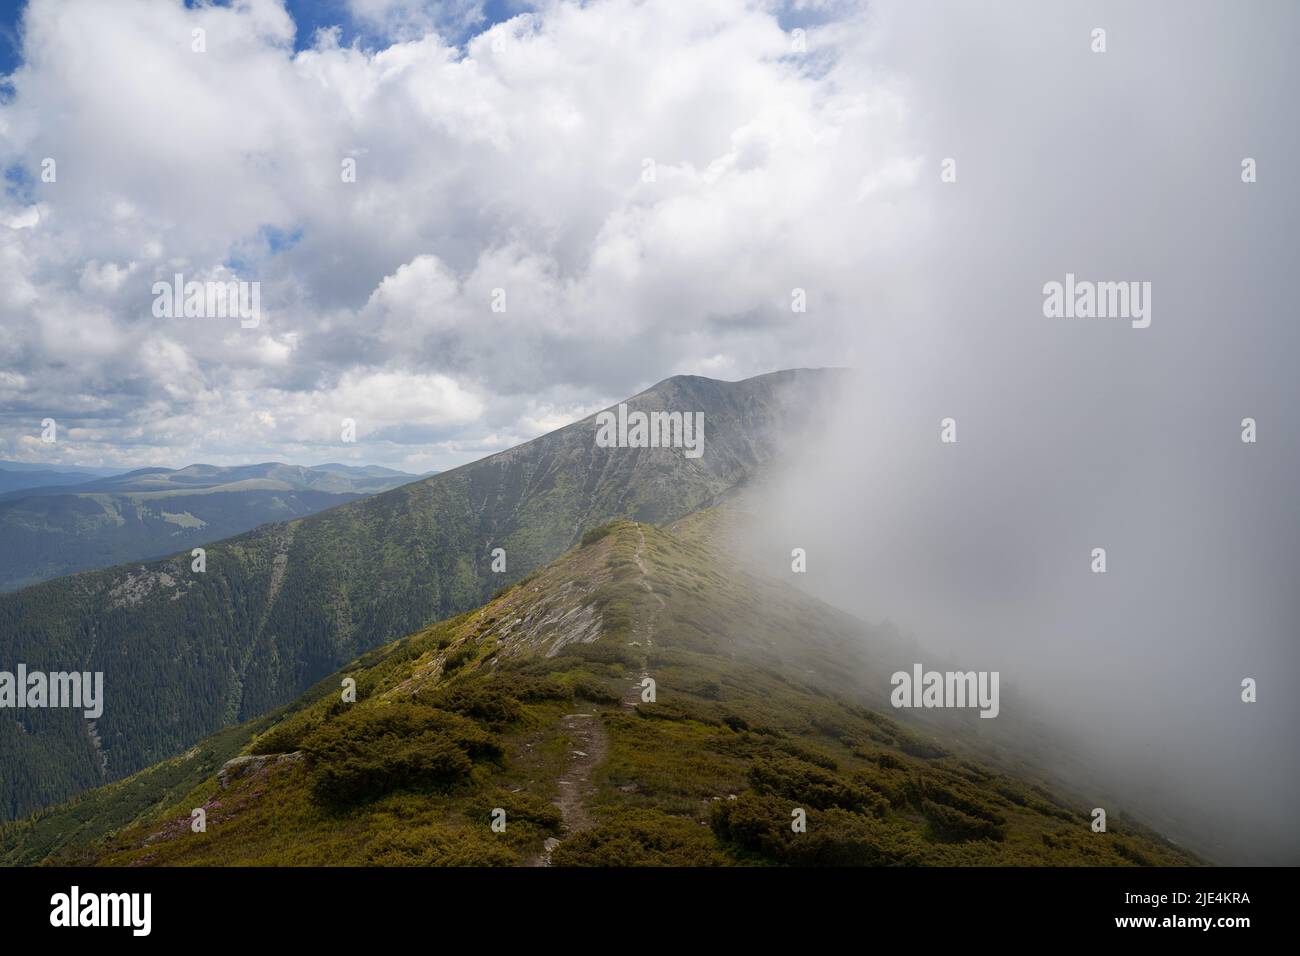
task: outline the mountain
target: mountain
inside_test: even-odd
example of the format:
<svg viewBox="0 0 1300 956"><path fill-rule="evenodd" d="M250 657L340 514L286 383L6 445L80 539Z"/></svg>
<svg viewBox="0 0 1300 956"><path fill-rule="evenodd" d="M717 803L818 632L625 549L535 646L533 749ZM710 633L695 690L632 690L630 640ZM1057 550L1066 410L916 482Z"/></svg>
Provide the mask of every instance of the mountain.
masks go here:
<svg viewBox="0 0 1300 956"><path fill-rule="evenodd" d="M390 468L375 465L361 466L353 466L337 463L327 463L311 467L315 470L335 472L340 474L367 477L398 477L405 476L405 473ZM424 473L417 477L428 477L438 473L437 470Z"/></svg>
<svg viewBox="0 0 1300 956"><path fill-rule="evenodd" d="M1091 802L1063 793L1044 776L994 757L973 710L939 721L904 719L888 705L889 673L916 653L888 629L869 626L781 582L742 571L726 546L716 508L663 527L623 520L594 528L563 556L481 606L368 652L285 708L202 741L182 755L0 831L0 862L120 865L1189 865L1199 861L1112 806L1106 833L1092 833ZM806 833L792 831L792 813L806 813ZM344 701L344 677L355 682L356 702ZM205 831L191 829L195 808L205 811Z"/></svg>
<svg viewBox="0 0 1300 956"><path fill-rule="evenodd" d="M31 488L55 488L83 483L92 477L91 473L84 471L74 471L61 468L48 468L41 466L31 466L21 467L22 463L0 461L0 494L7 494Z"/></svg>
<svg viewBox="0 0 1300 956"><path fill-rule="evenodd" d="M704 455L693 459L680 448L600 447L593 416L495 456L355 502L207 545L206 572L192 572L188 552L163 560L82 573L0 596L0 660L39 671L103 671L107 702L102 717L89 728L80 714L64 709L0 710L0 817L15 818L179 753L210 733L289 702L322 677L365 651L477 605L499 588L563 553L591 528L621 516L658 523L684 516L741 488L775 455L781 440L819 410L841 373L805 370L780 372L732 383L691 376L673 377L627 401L630 410L700 412L706 421ZM505 572L494 572L492 551L505 550Z"/></svg>
<svg viewBox="0 0 1300 956"><path fill-rule="evenodd" d="M235 467L194 465L181 469L147 468L108 477L77 476L75 485L31 487L0 496L0 538L8 546L0 552L0 591L11 590L70 573L108 566L130 560L146 560L228 537L264 524L310 514L417 479L399 472L333 465L314 468L269 463Z"/></svg>
<svg viewBox="0 0 1300 956"><path fill-rule="evenodd" d="M308 467L271 462L244 466L217 466L197 463L180 469L144 468L110 476L90 479L83 475L75 485L33 486L3 496L0 500L37 495L84 494L145 494L218 493L249 490L292 491L312 490L337 494L365 494L388 490L402 483L421 477L378 466L349 466L335 463Z"/></svg>
<svg viewBox="0 0 1300 956"><path fill-rule="evenodd" d="M74 474L86 477L95 476L103 477L120 473L120 469L103 467L22 462L0 459L0 470L13 473L34 472L53 472L61 474Z"/></svg>

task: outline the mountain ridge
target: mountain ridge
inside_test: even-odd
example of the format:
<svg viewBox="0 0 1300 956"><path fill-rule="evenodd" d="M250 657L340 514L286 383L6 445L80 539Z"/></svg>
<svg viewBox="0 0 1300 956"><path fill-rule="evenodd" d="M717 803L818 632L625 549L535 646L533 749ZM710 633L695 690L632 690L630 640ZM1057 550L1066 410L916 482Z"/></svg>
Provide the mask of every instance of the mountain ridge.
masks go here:
<svg viewBox="0 0 1300 956"><path fill-rule="evenodd" d="M96 784L124 776L185 749L206 734L280 705L356 654L482 602L495 590L561 553L591 527L621 516L657 522L682 516L741 486L776 454L782 438L819 404L838 378L827 371L782 371L730 384L700 377L671 377L629 399L628 404L704 411L709 424L704 457L685 460L676 449L598 448L593 441L592 416L511 449L401 487L286 523L267 525L207 546L207 571L192 573L188 554L75 575L0 596L0 660L23 661L30 669L104 671L110 702L93 739L70 713L49 711L0 714L0 744L12 757L0 769L0 818L18 817ZM489 569L493 547L505 548L508 569L500 575Z"/></svg>
<svg viewBox="0 0 1300 956"><path fill-rule="evenodd" d="M718 543L717 512L705 509L663 527L623 520L592 528L574 547L483 605L367 652L279 711L201 742L183 755L0 831L0 861L107 865L1188 865L1198 860L1115 808L1106 833L1092 833L1089 805L1026 770L1001 766L961 732L962 721L940 728L888 709L889 670L911 653L891 636L781 582L744 572ZM805 832L791 830L792 807L807 814ZM194 808L204 809L206 830L196 833L190 826ZM343 677L355 681L355 703L345 699Z"/></svg>

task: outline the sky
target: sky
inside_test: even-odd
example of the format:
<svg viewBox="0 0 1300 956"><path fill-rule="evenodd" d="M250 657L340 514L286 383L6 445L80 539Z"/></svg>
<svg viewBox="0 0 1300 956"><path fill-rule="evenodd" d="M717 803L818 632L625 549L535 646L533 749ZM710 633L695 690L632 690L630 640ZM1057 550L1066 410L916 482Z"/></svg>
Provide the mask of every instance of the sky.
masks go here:
<svg viewBox="0 0 1300 956"><path fill-rule="evenodd" d="M888 78L877 82L856 63L870 14L855 5L649 2L436 4L407 0L351 0L317 4L251 0L225 5L36 0L8 10L9 63L0 112L0 459L124 467L262 461L378 463L417 472L451 467L543 433L680 372L736 379L792 365L840 364L861 311L850 277L868 209L890 218L886 193L908 177L912 159L897 152L902 105ZM257 282L260 318L254 328L227 317L158 318L154 282L182 280ZM815 317L790 311L793 288L806 288ZM55 420L54 443L41 440L45 419ZM355 421L355 442L344 442L343 420Z"/></svg>

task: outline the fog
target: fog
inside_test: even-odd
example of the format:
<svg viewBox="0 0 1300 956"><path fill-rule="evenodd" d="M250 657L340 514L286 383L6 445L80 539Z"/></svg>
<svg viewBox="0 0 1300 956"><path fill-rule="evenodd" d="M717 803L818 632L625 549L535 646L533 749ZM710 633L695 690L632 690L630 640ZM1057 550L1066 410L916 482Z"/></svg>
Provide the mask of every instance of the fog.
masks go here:
<svg viewBox="0 0 1300 956"><path fill-rule="evenodd" d="M903 78L921 172L903 203L924 228L885 262L864 260L861 288L887 290L855 304L861 323L841 354L859 372L820 433L791 436L792 463L765 492L752 533L756 550L789 575L790 548L807 548L808 570L797 583L870 621L891 620L936 655L968 669L1001 671L1004 700L999 720L1061 730L1060 768L1087 761L1074 795L1129 812L1218 863L1300 863L1296 746L1300 547L1295 304L1299 71L1291 54L1300 36L1300 9L1293 4L998 4L877 6L877 68ZM1150 281L1151 325L1138 329L1126 318L1045 318L1043 286L1068 274L1094 281ZM1107 52L1090 51L1092 28L1106 29ZM1242 182L1242 158L1257 160L1258 182ZM940 163L955 158L957 182L940 182ZM1242 702L1244 678L1258 681L1258 702ZM1092 573L1094 547L1106 549L1106 573ZM1241 441L1247 416L1259 423L1256 443ZM956 442L940 442L944 418L955 420Z"/></svg>

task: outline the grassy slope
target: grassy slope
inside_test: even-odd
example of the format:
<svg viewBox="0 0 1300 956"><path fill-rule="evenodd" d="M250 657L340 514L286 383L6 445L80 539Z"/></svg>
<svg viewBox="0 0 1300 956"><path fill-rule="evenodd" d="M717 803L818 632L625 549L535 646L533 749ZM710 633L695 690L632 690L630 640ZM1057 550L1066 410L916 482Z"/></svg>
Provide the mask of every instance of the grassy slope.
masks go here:
<svg viewBox="0 0 1300 956"><path fill-rule="evenodd" d="M773 452L793 409L816 410L818 390L834 377L830 372L781 372L731 384L692 376L672 378L628 401L633 408L705 411L707 453L688 460L676 449L596 449L593 421L585 420L498 455L344 506L207 545L207 573L191 573L188 552L162 560L75 575L0 596L0 661L26 663L31 670L103 670L107 701L96 744L78 713L52 709L0 714L0 820L17 817L181 753L210 733L281 706L364 651L482 603L503 581L490 568L492 547L507 549L509 581L561 555L586 529L618 516L661 522L689 513L750 479Z"/></svg>
<svg viewBox="0 0 1300 956"><path fill-rule="evenodd" d="M882 715L888 704L860 689L878 666L879 634L786 586L746 576L709 545L713 516L706 513L665 530L623 521L474 612L437 624L370 653L280 713L206 741L190 754L6 830L0 845L6 863L52 861L168 865L294 864L503 865L535 862L547 837L560 838L553 864L1185 864L1197 861L1140 826L1112 814L1108 834L1091 833L1087 806L1054 793L1031 777L981 763L966 743ZM593 768L580 830L566 830L556 805L576 744L568 714L593 713L608 755ZM279 754L221 785L213 771L240 746L248 754ZM643 670L657 680L657 703L640 703L636 684ZM337 689L343 673L358 680L359 702L342 704ZM790 812L797 806L808 811L808 833L791 833ZM207 810L207 833L192 833L187 823L195 806ZM494 807L507 810L507 831L494 834L488 824Z"/></svg>
<svg viewBox="0 0 1300 956"><path fill-rule="evenodd" d="M0 552L0 591L14 590L58 576L129 561L147 560L244 532L264 523L290 520L355 500L357 493L333 493L311 490L242 490L156 496L121 494L81 494L34 496L0 504L0 535L9 547Z"/></svg>

